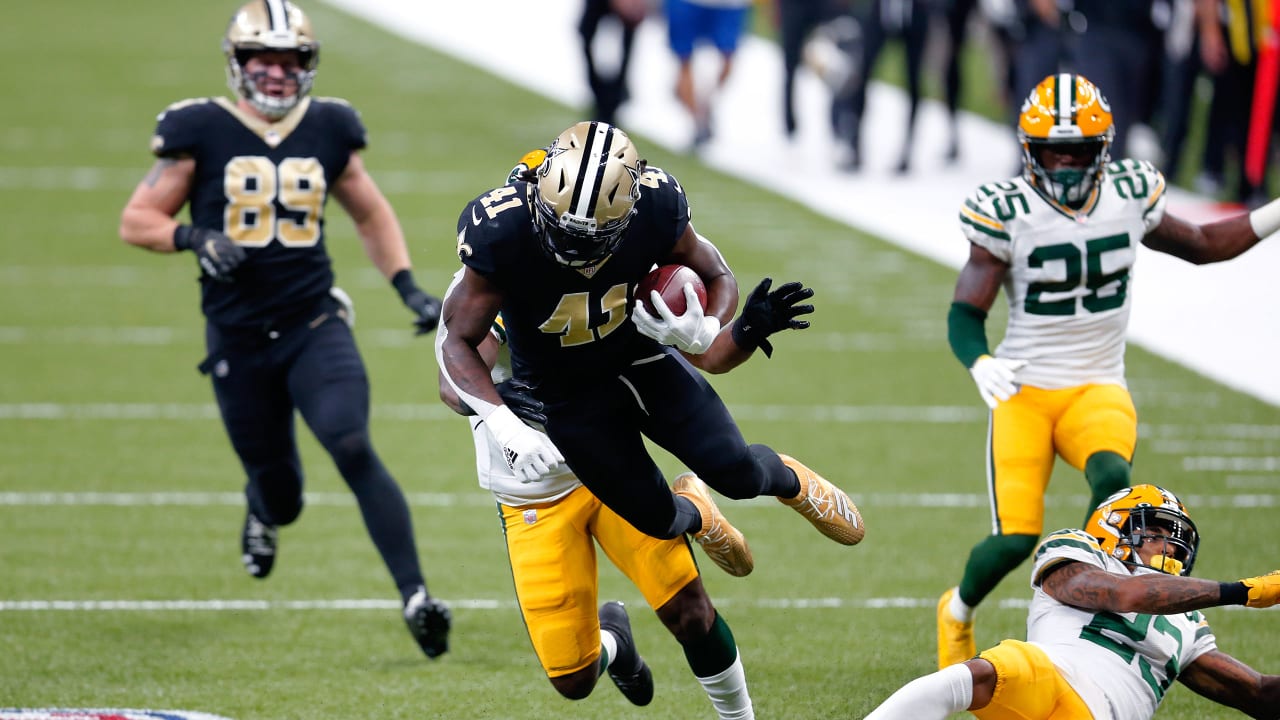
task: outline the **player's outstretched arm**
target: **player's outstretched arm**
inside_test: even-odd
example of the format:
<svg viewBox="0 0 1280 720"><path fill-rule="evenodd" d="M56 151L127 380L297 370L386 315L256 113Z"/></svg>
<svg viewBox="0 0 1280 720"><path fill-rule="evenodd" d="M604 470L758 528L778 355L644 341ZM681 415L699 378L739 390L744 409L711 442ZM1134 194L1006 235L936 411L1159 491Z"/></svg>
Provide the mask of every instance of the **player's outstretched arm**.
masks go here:
<svg viewBox="0 0 1280 720"><path fill-rule="evenodd" d="M809 321L800 317L814 312L814 305L803 302L814 296L814 291L799 282L787 282L772 290L772 278L764 278L750 293L739 316L726 328L721 331L707 351L700 355L685 355L692 364L709 373L718 374L730 371L749 359L757 347L761 349L770 357L773 347L767 338L775 333L790 329L801 330L809 327Z"/></svg>
<svg viewBox="0 0 1280 720"><path fill-rule="evenodd" d="M1253 718L1261 720L1275 720L1280 717L1280 675L1263 675L1236 659L1218 650L1214 650L1200 656L1179 674L1178 680L1197 693L1220 704L1237 709Z"/></svg>
<svg viewBox="0 0 1280 720"><path fill-rule="evenodd" d="M1121 613L1135 612L1155 615L1172 614L1229 605L1243 605L1260 608L1269 607L1280 602L1280 571L1231 583L1220 583L1212 580L1155 573L1137 575L1117 574L1080 562L1066 562L1048 570L1041 579L1041 588L1052 597L1065 604L1085 610Z"/></svg>
<svg viewBox="0 0 1280 720"><path fill-rule="evenodd" d="M1144 237L1143 243L1151 249L1171 255L1195 264L1205 264L1229 260L1242 254L1270 235L1280 230L1280 200L1274 200L1268 204L1252 212L1203 225L1196 225L1166 213L1160 223Z"/></svg>

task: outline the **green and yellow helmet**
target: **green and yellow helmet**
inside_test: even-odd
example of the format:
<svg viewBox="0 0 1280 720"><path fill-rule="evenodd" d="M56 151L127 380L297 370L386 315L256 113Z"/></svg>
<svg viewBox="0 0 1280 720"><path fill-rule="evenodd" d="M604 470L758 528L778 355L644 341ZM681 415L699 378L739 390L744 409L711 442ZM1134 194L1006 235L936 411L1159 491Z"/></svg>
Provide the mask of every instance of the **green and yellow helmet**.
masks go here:
<svg viewBox="0 0 1280 720"><path fill-rule="evenodd" d="M1197 554L1199 541L1198 532L1184 505L1172 492L1151 484L1141 484L1119 491L1102 502L1089 517L1084 530L1098 541L1104 552L1131 566L1143 565L1136 551L1147 540L1159 539L1165 541L1165 552L1161 555L1153 557L1147 566L1168 574L1185 576L1190 575ZM1155 527L1163 528L1167 534L1155 534L1150 531Z"/></svg>
<svg viewBox="0 0 1280 720"><path fill-rule="evenodd" d="M1109 148L1116 133L1110 107L1100 90L1084 76L1068 73L1046 76L1029 94L1020 111L1017 133L1023 152L1025 178L1056 202L1071 207L1078 207L1085 202L1100 179L1109 159ZM1074 147L1084 151L1093 150L1093 159L1086 168L1066 168L1050 171L1041 163L1039 150L1053 145Z"/></svg>

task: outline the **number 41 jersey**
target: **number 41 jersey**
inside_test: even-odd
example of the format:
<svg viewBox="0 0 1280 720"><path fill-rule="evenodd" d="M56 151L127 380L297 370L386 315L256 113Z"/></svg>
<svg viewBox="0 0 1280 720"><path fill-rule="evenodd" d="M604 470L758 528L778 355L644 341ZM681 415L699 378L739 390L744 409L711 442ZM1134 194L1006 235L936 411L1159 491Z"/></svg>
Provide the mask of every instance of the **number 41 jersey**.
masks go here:
<svg viewBox="0 0 1280 720"><path fill-rule="evenodd" d="M1088 611L1065 605L1042 591L1040 581L1050 569L1064 562L1081 562L1116 574L1129 574L1129 567L1105 553L1095 539L1080 530L1059 530L1046 536L1035 552L1031 583L1035 591L1027 619L1027 640L1042 648L1058 670L1089 707L1095 720L1150 720L1164 696L1181 671L1205 653L1216 649L1216 639L1202 613L1197 611L1167 615ZM1133 573L1156 573L1154 569L1139 567Z"/></svg>
<svg viewBox="0 0 1280 720"><path fill-rule="evenodd" d="M1110 164L1083 208L1075 212L1051 201L1021 177L980 187L960 208L961 227L970 242L984 248L1011 266L1003 285L1009 308L1008 325L996 355L1029 361L1018 377L1026 384L1051 390L1093 383L1124 384L1125 339L1130 312L1132 271L1139 242L1163 219L1166 198L1164 176L1149 163L1125 160Z"/></svg>
<svg viewBox="0 0 1280 720"><path fill-rule="evenodd" d="M342 100L307 97L282 119L272 124L253 117L225 98L187 100L170 106L159 117L151 151L161 158L193 157L196 165L188 200L192 225L219 230L246 250L246 260L235 272L233 283L221 283L202 276L202 308L209 321L222 326L261 326L306 312L328 293L334 279L324 240L324 208L329 189L346 168L352 152L365 147L365 130L355 110Z"/></svg>

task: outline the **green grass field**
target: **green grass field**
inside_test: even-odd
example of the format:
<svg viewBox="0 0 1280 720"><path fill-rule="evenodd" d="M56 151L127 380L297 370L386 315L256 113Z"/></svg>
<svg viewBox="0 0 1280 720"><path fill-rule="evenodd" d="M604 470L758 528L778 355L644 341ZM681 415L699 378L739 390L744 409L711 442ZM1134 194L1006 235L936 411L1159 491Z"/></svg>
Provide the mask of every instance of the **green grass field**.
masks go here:
<svg viewBox="0 0 1280 720"><path fill-rule="evenodd" d="M713 714L676 645L616 571L603 570L602 597L628 601L642 651L653 666L659 692L651 708L633 709L607 681L584 703L561 700L542 677L514 604L501 536L488 495L476 487L469 431L438 402L430 339L412 339L408 314L362 254L348 219L331 203L330 241L339 279L360 307L357 333L374 384L374 442L413 503L419 546L432 591L455 605L453 651L436 663L423 658L399 619L393 588L336 470L302 429L310 504L298 523L284 530L278 568L267 582L251 581L238 562L242 474L217 419L209 386L195 371L203 346L192 258L150 255L123 245L116 234L120 208L151 163L147 148L155 117L170 101L225 92L218 41L231 6L138 0L129 6L74 0L33 5L1 27L0 212L6 227L0 263L0 562L0 707L135 707L198 710L241 720L384 718L706 718ZM717 242L747 289L763 275L804 280L818 290L813 329L776 341L777 351L715 381L749 438L797 455L852 492L864 511L870 535L857 549L835 546L774 502L724 502L726 512L752 541L757 570L747 579L729 578L707 563L706 585L737 634L759 718L859 718L902 683L934 667L933 600L958 577L967 549L989 529L982 464L985 414L970 380L948 352L944 329L954 273L639 139L648 159L677 175L690 195L700 231ZM578 109L563 107L312 2L308 7L324 43L316 93L347 98L361 110L373 140L365 160L401 215L421 281L440 292L455 268L453 222L466 200L502 180L514 160L577 119ZM1129 354L1131 384L1142 422L1136 479L1164 484L1189 499L1204 536L1197 575L1227 580L1276 568L1280 412L1134 347ZM1280 672L1280 611L1211 611L1221 647L1262 671ZM1022 634L1024 617L1016 602L1029 598L1025 565L979 611L979 646ZM1087 492L1077 472L1063 467L1050 487L1049 526L1078 525ZM1234 716L1181 688L1171 693L1158 717L1186 720Z"/></svg>

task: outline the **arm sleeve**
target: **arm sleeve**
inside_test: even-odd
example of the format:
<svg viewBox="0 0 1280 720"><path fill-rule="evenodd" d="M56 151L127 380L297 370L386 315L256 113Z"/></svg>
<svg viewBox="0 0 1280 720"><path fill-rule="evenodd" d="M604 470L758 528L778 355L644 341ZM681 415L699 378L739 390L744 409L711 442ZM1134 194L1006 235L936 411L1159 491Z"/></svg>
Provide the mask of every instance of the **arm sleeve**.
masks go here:
<svg viewBox="0 0 1280 720"><path fill-rule="evenodd" d="M988 342L985 331L986 312L970 304L961 302L953 302L948 313L948 341L953 352L959 361L967 368L972 367L979 357L990 354Z"/></svg>

